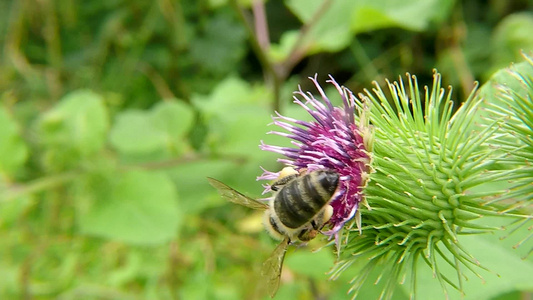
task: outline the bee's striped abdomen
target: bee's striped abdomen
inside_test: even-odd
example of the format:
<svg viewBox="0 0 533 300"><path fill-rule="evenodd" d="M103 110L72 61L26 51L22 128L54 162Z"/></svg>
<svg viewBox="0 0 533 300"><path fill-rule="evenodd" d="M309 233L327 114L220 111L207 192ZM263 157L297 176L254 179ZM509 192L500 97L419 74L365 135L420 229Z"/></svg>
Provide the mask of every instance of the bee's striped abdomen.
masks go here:
<svg viewBox="0 0 533 300"><path fill-rule="evenodd" d="M289 228L297 228L311 221L316 214L320 212L325 205L329 202L337 187L339 179L339 175L333 171L323 170L318 170L297 178L289 182L276 194L274 202L274 210L282 224Z"/></svg>

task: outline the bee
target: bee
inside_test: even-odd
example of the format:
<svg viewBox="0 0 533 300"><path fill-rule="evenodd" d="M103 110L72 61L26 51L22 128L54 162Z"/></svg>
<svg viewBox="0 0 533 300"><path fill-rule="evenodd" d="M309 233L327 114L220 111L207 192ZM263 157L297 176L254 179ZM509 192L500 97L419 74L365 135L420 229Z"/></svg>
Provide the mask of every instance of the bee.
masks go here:
<svg viewBox="0 0 533 300"><path fill-rule="evenodd" d="M222 197L231 202L254 209L265 210L263 224L272 237L282 241L263 264L261 275L267 278L266 285L271 298L275 295L279 287L282 266L288 245L294 242L307 242L314 239L324 225L331 217L333 213L333 207L329 204L339 185L339 174L331 170L323 169L299 173L292 168L284 168L280 173L279 178L271 185L271 189L274 193L268 204L246 196L216 179L208 178L211 185L216 188Z"/></svg>

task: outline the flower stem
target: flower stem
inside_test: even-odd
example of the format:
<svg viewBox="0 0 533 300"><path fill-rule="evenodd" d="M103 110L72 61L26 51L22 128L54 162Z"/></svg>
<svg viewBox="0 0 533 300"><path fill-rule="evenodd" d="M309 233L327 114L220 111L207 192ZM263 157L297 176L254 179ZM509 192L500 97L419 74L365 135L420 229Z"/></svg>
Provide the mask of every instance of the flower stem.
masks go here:
<svg viewBox="0 0 533 300"><path fill-rule="evenodd" d="M270 47L270 41L268 35L268 26L264 8L262 1L254 1L253 6L253 11L255 28L252 27L251 22L248 21L245 13L236 0L230 0L230 3L244 25L249 37L251 46L259 61L263 68L265 80L272 88L273 95L272 110L280 113L281 91L281 85L290 74L291 70L306 56L307 52L305 40L311 30L318 22L331 4L333 0L325 0L316 11L309 21L304 24L301 28L297 39L290 52L284 60L278 63L274 63L269 59L268 54Z"/></svg>
<svg viewBox="0 0 533 300"><path fill-rule="evenodd" d="M49 189L53 187L59 186L67 183L79 177L82 174L78 171L73 171L64 173L36 179L26 184L22 185L15 185L3 191L0 195L0 202L7 202L23 196L35 193Z"/></svg>

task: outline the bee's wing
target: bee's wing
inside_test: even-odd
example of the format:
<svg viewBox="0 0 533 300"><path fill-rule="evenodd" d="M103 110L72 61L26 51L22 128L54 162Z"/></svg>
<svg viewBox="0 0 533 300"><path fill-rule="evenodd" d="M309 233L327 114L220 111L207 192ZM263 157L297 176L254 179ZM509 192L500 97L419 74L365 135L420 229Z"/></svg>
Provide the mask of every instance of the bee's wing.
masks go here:
<svg viewBox="0 0 533 300"><path fill-rule="evenodd" d="M286 251L289 244L289 239L285 238L275 249L269 258L264 262L262 267L261 274L266 280L266 285L271 298L275 296L280 284L280 279L282 268L283 263Z"/></svg>
<svg viewBox="0 0 533 300"><path fill-rule="evenodd" d="M218 190L219 194L225 199L231 202L244 206L248 207L253 209L264 210L268 209L268 205L259 201L246 196L225 184L213 178L207 177L208 180L211 185Z"/></svg>

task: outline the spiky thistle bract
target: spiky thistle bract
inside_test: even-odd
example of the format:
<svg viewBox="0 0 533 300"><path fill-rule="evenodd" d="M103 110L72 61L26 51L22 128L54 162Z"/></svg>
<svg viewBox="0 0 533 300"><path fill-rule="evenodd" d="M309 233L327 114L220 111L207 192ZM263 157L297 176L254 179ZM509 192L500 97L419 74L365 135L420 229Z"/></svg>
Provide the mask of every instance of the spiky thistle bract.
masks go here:
<svg viewBox="0 0 533 300"><path fill-rule="evenodd" d="M519 214L502 214L502 205L485 201L501 194L501 191L474 189L486 183L504 179L505 173L495 167L494 150L489 144L501 124L501 119L495 119L480 127L474 121L481 101L472 94L459 108L455 109L451 88L445 90L441 85L441 75L435 72L432 86L420 89L415 76L407 74L406 81L387 82L388 95L376 84L374 89L355 96L352 92L331 80L343 100L344 108L334 108L316 80L312 78L323 100L316 100L311 93L297 92L306 101L295 100L314 117L315 122L305 122L277 115L274 123L289 133L274 132L293 140L293 149L262 144L262 149L281 153L288 158L279 160L298 169L329 168L342 174L343 186L341 196L331 202L339 201L336 212L340 218L332 218L337 241L338 260L331 273L334 279L344 272L354 274L352 296L356 297L359 289L377 267L383 268L378 279L385 282L381 298L390 299L397 283L408 278L412 299L416 294L416 271L418 263L426 263L446 294L450 286L461 291L468 272L482 278L478 271L484 268L459 242L458 235L486 233L501 229L502 225L487 226L478 221L485 216L524 217ZM278 174L266 171L259 179L273 179ZM452 267L456 274L452 277L441 269ZM358 204L368 202L367 208ZM360 217L353 219L356 210ZM353 154L348 149L357 149Z"/></svg>
<svg viewBox="0 0 533 300"><path fill-rule="evenodd" d="M513 212L523 214L530 217L516 220L508 226L509 230L508 236L522 226L530 226L529 234L521 239L515 246L516 248L524 244L533 237L533 122L533 57L524 54L525 61L497 73L491 83L495 86L488 86L496 92L491 94L485 93L484 106L489 118L501 120L497 134L491 142L491 146L503 154L497 158L499 168L508 170L506 178L508 189L502 194L487 201L487 205L499 204L505 207L505 212ZM533 253L532 245L526 256Z"/></svg>
<svg viewBox="0 0 533 300"><path fill-rule="evenodd" d="M473 92L457 109L452 98L452 90L441 87L441 76L435 71L432 86L420 89L416 77L409 75L394 82L387 81L387 93L377 83L372 91L366 90L356 97L351 91L329 78L343 101L343 107L334 107L315 78L311 78L323 99L318 101L311 93L297 91L295 101L314 117L314 121L306 122L278 115L273 122L288 132L272 132L292 139L293 148L261 144L262 149L286 155L280 161L301 171L323 168L334 170L341 175L342 183L339 194L330 203L336 209L329 225L333 229L324 233L336 236L338 259L330 274L333 280L345 272L354 275L351 290L353 298L374 271L379 270L378 281L385 283L380 298L390 299L397 284L407 279L411 298L416 297L417 269L419 264L427 265L447 296L450 287L462 292L464 283L472 273L483 280L479 270L486 269L459 241L459 236L492 232L502 229L505 222L486 224L482 217L527 219L527 215L510 207L503 201L489 201L505 194L503 190L483 188L488 184L510 178L513 170L499 168L498 164L508 153L495 148L505 116L497 115L480 126L477 122L483 101ZM259 179L275 179L279 173L266 171Z"/></svg>
<svg viewBox="0 0 533 300"><path fill-rule="evenodd" d="M371 208L362 212L362 233L347 231L346 242L340 251L341 257L333 273L334 277L342 270L359 259L364 259L367 263L358 265L360 269L354 281L354 293L378 264L386 267L381 279L386 281L381 297L389 299L398 280L410 274L411 298L416 294L416 266L421 260L428 265L446 293L448 286L462 290L465 268L481 278L477 270L483 266L458 242L458 235L490 232L501 227L480 225L476 220L486 216L499 216L497 207L483 205L482 199L494 193L471 192L472 188L491 180L500 179L501 173L487 171L494 162L490 159L491 149L483 145L497 129L496 123L479 131L467 130L472 127L473 114L480 102L474 100L474 92L455 113L451 87L448 91L441 87L441 74L435 73L432 87L420 91L416 78L408 74L406 85L401 77L398 82L387 82L390 98L377 84L372 92L366 91L358 97L371 106L369 121L374 125L373 172L364 193ZM449 265L457 271L457 278L450 278L442 272L439 260Z"/></svg>

